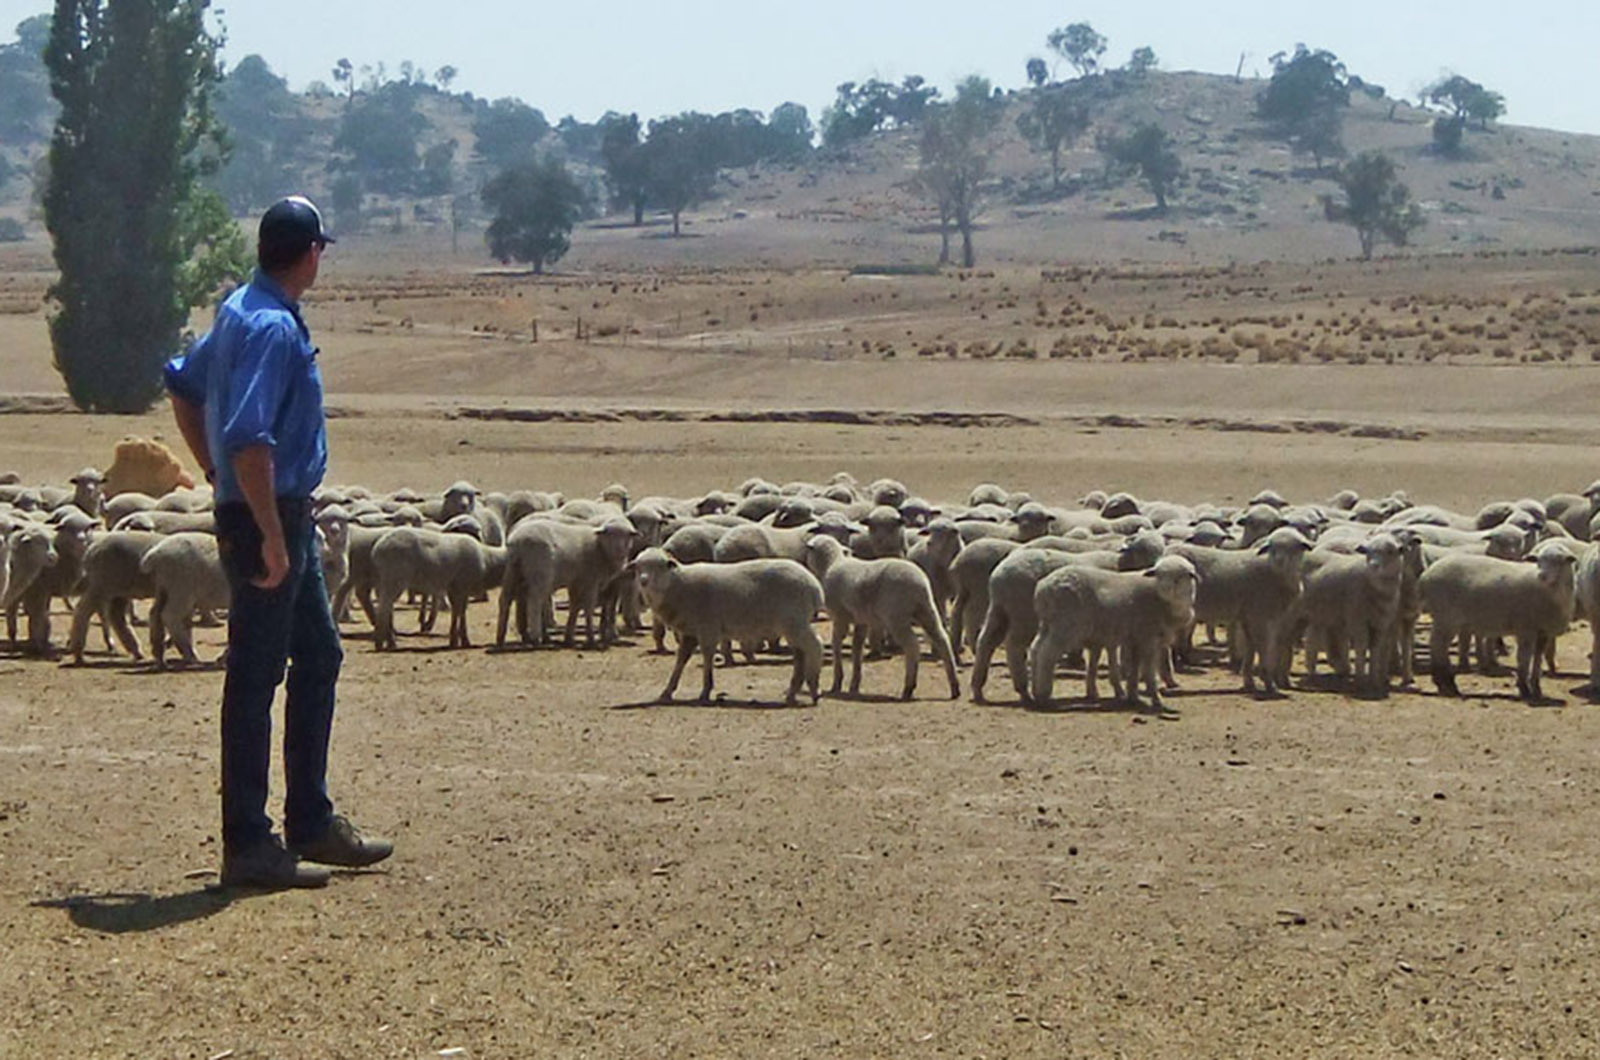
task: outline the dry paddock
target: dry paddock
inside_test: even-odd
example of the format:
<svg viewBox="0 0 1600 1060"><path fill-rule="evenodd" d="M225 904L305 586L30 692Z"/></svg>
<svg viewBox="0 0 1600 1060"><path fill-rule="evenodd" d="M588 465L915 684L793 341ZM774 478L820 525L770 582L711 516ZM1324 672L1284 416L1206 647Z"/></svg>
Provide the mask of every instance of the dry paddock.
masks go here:
<svg viewBox="0 0 1600 1060"><path fill-rule="evenodd" d="M715 707L649 706L669 667L643 640L608 651L444 652L441 638L404 637L400 653L379 656L352 625L331 772L341 805L399 845L388 868L340 875L326 892L230 897L206 889L216 862L216 671L159 675L100 656L82 670L0 656L0 1056L153 1057L473 1056L1205 1057L1594 1056L1597 1048L1596 710L1576 694L1587 631L1564 639L1558 705L1530 708L1512 699L1510 678L1465 677L1459 702L1413 692L1374 702L1318 688L1272 702L1243 698L1218 668L1190 678L1164 717L1080 705L1049 713L941 700L927 673L918 702L896 703L899 662L871 663L864 700L781 709L782 661L723 671ZM558 487L577 495L620 479L638 494L684 492L766 477L893 474L933 497L993 479L1057 500L1101 485L1184 499L1236 499L1266 484L1302 498L1350 485L1461 505L1585 484L1596 476L1586 445L1444 437L1414 441L1171 430L692 424L524 425L376 415L334 422L335 480L437 487L464 475L484 487ZM138 422L59 416L2 416L3 463L45 475L69 474ZM475 607L474 639L488 637L490 608Z"/></svg>

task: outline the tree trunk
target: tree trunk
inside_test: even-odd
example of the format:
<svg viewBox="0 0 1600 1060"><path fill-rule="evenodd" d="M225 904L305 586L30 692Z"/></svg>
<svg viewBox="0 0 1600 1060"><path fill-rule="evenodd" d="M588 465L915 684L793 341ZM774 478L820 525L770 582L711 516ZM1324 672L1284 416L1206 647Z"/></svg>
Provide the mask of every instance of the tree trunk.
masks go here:
<svg viewBox="0 0 1600 1060"><path fill-rule="evenodd" d="M962 238L962 253L963 267L971 269L975 264L975 253L972 239L971 218L961 217L958 222Z"/></svg>
<svg viewBox="0 0 1600 1060"><path fill-rule="evenodd" d="M675 239L681 235L680 227L681 210L675 210L672 212L673 224L673 235Z"/></svg>
<svg viewBox="0 0 1600 1060"><path fill-rule="evenodd" d="M1365 228L1358 228L1358 235L1361 247L1363 260L1370 260L1373 254L1376 231Z"/></svg>
<svg viewBox="0 0 1600 1060"><path fill-rule="evenodd" d="M1164 215L1168 212L1168 205L1164 188L1157 186L1153 188L1156 198L1157 213Z"/></svg>
<svg viewBox="0 0 1600 1060"><path fill-rule="evenodd" d="M1052 175L1052 186L1054 191L1059 192L1060 188L1060 144L1058 143L1052 146L1051 153Z"/></svg>
<svg viewBox="0 0 1600 1060"><path fill-rule="evenodd" d="M642 226L645 202L641 194L633 199L633 225L636 227Z"/></svg>

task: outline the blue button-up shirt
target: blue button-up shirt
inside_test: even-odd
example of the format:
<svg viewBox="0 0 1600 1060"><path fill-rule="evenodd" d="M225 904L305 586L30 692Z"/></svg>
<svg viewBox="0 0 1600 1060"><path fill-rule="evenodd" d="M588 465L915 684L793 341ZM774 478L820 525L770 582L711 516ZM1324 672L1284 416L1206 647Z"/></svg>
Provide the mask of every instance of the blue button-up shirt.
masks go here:
<svg viewBox="0 0 1600 1060"><path fill-rule="evenodd" d="M326 468L327 450L322 381L310 335L297 304L272 278L257 270L251 282L236 289L219 308L212 329L183 355L169 361L163 377L168 391L204 409L207 440L216 467L215 496L219 503L244 500L233 466L233 457L244 448L261 445L272 447L276 496L307 497L321 482Z"/></svg>

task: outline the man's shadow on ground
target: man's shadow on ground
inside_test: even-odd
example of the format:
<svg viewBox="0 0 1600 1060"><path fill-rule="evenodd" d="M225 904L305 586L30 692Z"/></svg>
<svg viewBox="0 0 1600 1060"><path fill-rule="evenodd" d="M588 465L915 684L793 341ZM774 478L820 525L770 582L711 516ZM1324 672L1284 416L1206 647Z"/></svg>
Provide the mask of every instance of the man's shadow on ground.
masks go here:
<svg viewBox="0 0 1600 1060"><path fill-rule="evenodd" d="M126 893L74 894L59 898L37 900L31 903L34 908L64 909L75 926L105 934L120 934L152 931L212 916L226 909L234 902L263 892L206 886L165 896L134 892Z"/></svg>

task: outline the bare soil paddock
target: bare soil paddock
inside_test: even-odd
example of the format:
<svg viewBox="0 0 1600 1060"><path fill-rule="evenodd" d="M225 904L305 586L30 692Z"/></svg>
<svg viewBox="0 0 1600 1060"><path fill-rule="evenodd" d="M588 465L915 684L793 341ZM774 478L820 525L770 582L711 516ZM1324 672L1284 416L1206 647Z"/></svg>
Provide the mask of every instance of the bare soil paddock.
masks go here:
<svg viewBox="0 0 1600 1060"><path fill-rule="evenodd" d="M442 637L404 636L400 653L376 656L360 623L350 626L332 773L340 805L399 844L386 869L338 876L326 892L230 898L206 889L216 864L216 671L159 675L101 655L82 670L0 655L0 1056L167 1057L464 1056L1590 1057L1600 1048L1594 981L1600 926L1600 844L1594 833L1600 717L1579 693L1588 631L1563 640L1557 706L1520 705L1507 678L1465 677L1459 702L1412 690L1378 703L1315 687L1274 702L1243 698L1220 666L1193 675L1164 717L1078 704L1051 713L939 700L927 680L916 703L897 703L899 662L870 663L865 700L782 710L783 661L720 671L718 706L649 706L670 666L641 640L608 651L444 652ZM436 488L454 479L590 493L615 480L639 493L689 493L745 479L893 475L937 499L990 479L1061 501L1097 486L1181 499L1239 499L1266 485L1309 499L1347 485L1460 505L1584 486L1596 476L1596 383L1585 346L1570 365L1402 364L1091 363L870 356L835 361L765 350L551 344L449 337L382 339L323 301L312 309L330 380L334 481ZM101 461L124 432L170 432L164 419L0 414L0 464L46 479ZM9 315L0 364L10 394L53 390L33 314ZM589 409L582 422L465 418L466 409ZM936 410L1013 413L1008 426L932 426ZM835 422L765 422L782 409L870 411ZM430 359L463 373L445 386L420 386ZM488 639L490 608L473 612L474 641ZM1539 290L1593 289L1564 274ZM636 413L680 409L676 422Z"/></svg>

